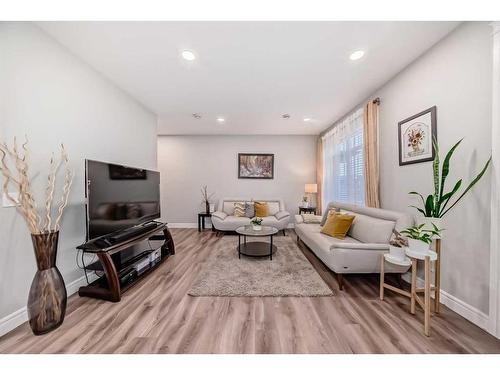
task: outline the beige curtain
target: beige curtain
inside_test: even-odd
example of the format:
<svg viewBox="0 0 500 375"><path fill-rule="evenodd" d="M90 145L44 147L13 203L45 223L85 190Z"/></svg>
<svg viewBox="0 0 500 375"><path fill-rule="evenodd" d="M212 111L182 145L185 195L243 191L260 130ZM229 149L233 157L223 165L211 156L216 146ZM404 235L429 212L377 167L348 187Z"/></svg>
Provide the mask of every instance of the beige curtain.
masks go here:
<svg viewBox="0 0 500 375"><path fill-rule="evenodd" d="M316 201L317 212L318 216L322 214L322 193L323 171L323 144L321 136L317 140L316 170L316 174L317 192L316 196L317 202Z"/></svg>
<svg viewBox="0 0 500 375"><path fill-rule="evenodd" d="M363 141L364 139L364 170L365 192L365 205L369 207L380 207L379 194L379 163L378 126L379 104L379 99L371 100L365 105L364 112Z"/></svg>

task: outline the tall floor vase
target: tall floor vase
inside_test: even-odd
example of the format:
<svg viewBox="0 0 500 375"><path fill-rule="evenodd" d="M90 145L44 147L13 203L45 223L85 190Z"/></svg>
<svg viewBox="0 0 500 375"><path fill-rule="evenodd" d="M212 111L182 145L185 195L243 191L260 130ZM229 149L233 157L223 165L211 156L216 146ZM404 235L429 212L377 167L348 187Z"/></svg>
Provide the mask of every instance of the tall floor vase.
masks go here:
<svg viewBox="0 0 500 375"><path fill-rule="evenodd" d="M28 309L29 323L34 334L41 335L49 332L59 327L62 323L65 316L67 301L67 296L66 289L63 278L56 266L56 261L59 231L40 234L32 234L32 238L37 266L37 271L32 282L28 299Z"/></svg>

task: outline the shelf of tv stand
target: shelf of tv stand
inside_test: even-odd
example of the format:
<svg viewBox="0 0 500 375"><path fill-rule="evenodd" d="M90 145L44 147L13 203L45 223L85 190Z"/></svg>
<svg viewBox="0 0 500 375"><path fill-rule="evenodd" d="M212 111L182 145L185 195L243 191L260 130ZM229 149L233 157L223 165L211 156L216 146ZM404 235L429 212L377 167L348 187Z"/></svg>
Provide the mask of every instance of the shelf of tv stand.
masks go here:
<svg viewBox="0 0 500 375"><path fill-rule="evenodd" d="M121 299L121 294L127 290L153 271L167 259L171 255L175 254L175 246L171 235L166 223L159 223L158 226L145 233L135 236L124 241L104 248L92 247L92 241L83 245L78 247L85 252L93 253L97 255L104 271L106 275L85 286L79 288L79 296L92 297L118 303ZM119 273L110 255L127 249L136 244L149 238L159 231L163 231L163 236L164 242L161 248L161 257L158 263L152 266L139 276L127 283L120 283Z"/></svg>
<svg viewBox="0 0 500 375"><path fill-rule="evenodd" d="M86 242L86 243L77 247L77 249L83 250L84 252L93 253L105 252L113 254L131 246L136 243L140 242L147 239L156 233L162 230L167 227L167 223L157 223L159 225L149 231L132 237L128 239L112 245L105 247L100 247L97 243L100 239L100 238Z"/></svg>
<svg viewBox="0 0 500 375"><path fill-rule="evenodd" d="M123 283L120 280L120 289L121 293L123 293L140 281L146 276L160 266L163 262L167 260L169 256L163 257L156 263L146 270L140 275L135 278ZM108 289L109 287L106 276L101 276L90 284L89 283L89 287ZM122 270L130 268L131 264L123 267ZM139 254L140 255L143 253Z"/></svg>

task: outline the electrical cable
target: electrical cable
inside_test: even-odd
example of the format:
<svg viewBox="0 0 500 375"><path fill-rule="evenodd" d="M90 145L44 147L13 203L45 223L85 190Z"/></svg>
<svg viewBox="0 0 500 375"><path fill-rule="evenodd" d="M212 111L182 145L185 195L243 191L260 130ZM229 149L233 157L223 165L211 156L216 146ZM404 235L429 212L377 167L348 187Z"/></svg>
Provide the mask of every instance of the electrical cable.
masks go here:
<svg viewBox="0 0 500 375"><path fill-rule="evenodd" d="M87 273L87 270L84 259L84 251L82 251L82 257L81 255L82 263L83 267L86 280L87 284L88 285L89 285L89 281Z"/></svg>

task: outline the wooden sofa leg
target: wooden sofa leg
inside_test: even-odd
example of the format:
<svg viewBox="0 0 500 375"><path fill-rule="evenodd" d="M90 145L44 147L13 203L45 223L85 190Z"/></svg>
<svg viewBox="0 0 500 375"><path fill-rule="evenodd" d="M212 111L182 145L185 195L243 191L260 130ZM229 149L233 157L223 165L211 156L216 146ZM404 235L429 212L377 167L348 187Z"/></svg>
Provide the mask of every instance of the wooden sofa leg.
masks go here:
<svg viewBox="0 0 500 375"><path fill-rule="evenodd" d="M283 232L283 236L286 236L286 232L284 228L282 231Z"/></svg>
<svg viewBox="0 0 500 375"><path fill-rule="evenodd" d="M343 275L338 273L337 274L337 279L339 286L339 290L343 290Z"/></svg>

